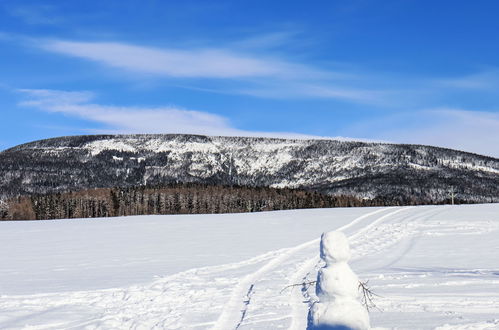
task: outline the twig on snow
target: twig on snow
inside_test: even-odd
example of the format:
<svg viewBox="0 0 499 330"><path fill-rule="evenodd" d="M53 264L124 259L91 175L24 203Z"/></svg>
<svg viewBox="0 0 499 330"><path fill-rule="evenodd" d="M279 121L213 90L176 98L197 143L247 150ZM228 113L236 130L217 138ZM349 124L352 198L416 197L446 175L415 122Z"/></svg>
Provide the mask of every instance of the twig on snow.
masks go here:
<svg viewBox="0 0 499 330"><path fill-rule="evenodd" d="M362 293L361 301L369 313L374 307L380 311L383 311L379 308L378 308L374 302L374 297L382 297L375 293L369 288L368 284L368 280L364 282L360 281L359 282L359 289L361 289Z"/></svg>

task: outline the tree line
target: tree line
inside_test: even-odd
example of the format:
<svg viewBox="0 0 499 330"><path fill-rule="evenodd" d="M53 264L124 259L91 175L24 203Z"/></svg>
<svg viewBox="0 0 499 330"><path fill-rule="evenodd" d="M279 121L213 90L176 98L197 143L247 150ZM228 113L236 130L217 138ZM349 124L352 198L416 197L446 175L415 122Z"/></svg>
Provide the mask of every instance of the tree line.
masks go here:
<svg viewBox="0 0 499 330"><path fill-rule="evenodd" d="M333 196L311 191L291 189L281 189L262 187L227 186L215 185L193 184L173 184L169 186L113 188L100 188L73 192L14 197L7 201L4 208L0 212L0 219L21 220L37 220L71 218L87 218L119 216L163 214L206 214L251 212L292 209L365 206L386 205L382 200L364 200L350 196Z"/></svg>

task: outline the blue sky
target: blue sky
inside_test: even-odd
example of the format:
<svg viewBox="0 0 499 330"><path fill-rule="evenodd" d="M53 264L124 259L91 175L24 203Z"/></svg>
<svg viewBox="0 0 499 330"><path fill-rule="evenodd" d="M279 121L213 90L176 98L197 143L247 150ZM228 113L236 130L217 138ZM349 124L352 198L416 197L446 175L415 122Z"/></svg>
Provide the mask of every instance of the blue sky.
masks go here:
<svg viewBox="0 0 499 330"><path fill-rule="evenodd" d="M444 146L499 157L499 1L332 0L307 2L300 1L22 1L0 0L0 149L38 139L67 135L107 133L193 133L198 134L293 137L335 137Z"/></svg>

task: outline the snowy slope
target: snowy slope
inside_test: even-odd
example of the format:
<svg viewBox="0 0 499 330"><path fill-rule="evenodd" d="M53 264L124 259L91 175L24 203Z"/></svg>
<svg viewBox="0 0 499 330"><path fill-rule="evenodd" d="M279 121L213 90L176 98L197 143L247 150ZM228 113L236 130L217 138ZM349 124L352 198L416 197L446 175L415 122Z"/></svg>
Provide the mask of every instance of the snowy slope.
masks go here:
<svg viewBox="0 0 499 330"><path fill-rule="evenodd" d="M252 214L180 216L147 216L106 219L0 223L0 264L0 329L59 329L63 328L106 329L126 328L147 329L274 329L278 328L305 329L308 304L315 299L314 288L286 287L303 281L314 280L319 266L318 245L321 232L340 228L349 238L353 254L351 266L360 279L369 281L371 287L379 296L375 299L380 310L371 311L371 326L379 328L415 329L499 329L499 204L480 205L298 210Z"/></svg>

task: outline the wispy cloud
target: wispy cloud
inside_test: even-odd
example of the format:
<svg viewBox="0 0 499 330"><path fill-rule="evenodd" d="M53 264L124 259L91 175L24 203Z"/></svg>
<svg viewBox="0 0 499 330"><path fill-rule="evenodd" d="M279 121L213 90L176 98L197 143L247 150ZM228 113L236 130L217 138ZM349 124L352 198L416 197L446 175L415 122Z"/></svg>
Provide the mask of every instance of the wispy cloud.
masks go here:
<svg viewBox="0 0 499 330"><path fill-rule="evenodd" d="M224 93L241 94L267 98L324 98L342 100L348 102L382 104L386 103L388 91L366 88L353 87L360 77L349 73L324 70L273 56L256 55L250 52L241 51L241 44L233 50L222 48L176 49L147 47L115 42L80 42L60 40L37 40L35 45L47 51L88 60L110 67L151 76L173 78L192 78L229 79L237 83L220 91ZM259 39L247 40L242 43L254 47L274 40L286 39L285 35L278 34Z"/></svg>
<svg viewBox="0 0 499 330"><path fill-rule="evenodd" d="M451 108L439 108L398 114L390 116L384 116L376 120L358 124L343 132L351 135L398 143L423 144L451 148L495 157L499 157L499 112L481 111L474 111Z"/></svg>
<svg viewBox="0 0 499 330"><path fill-rule="evenodd" d="M232 127L228 119L222 116L200 111L187 110L174 107L160 107L156 108L138 107L124 107L104 105L92 103L95 97L94 93L52 90L22 89L17 91L24 95L25 100L19 103L23 106L34 107L43 111L59 113L105 125L104 129L94 129L90 131L102 133L180 133L214 135L241 136L259 136L289 138L320 138L304 134L281 132L259 132L242 130Z"/></svg>
<svg viewBox="0 0 499 330"><path fill-rule="evenodd" d="M312 82L293 82L281 83L265 82L260 85L247 88L243 88L235 91L237 93L267 98L284 99L309 98L312 99L334 99L364 104L379 105L384 105L393 104L395 98L401 96L396 91L376 90L347 87L332 83L326 82L319 84Z"/></svg>
<svg viewBox="0 0 499 330"><path fill-rule="evenodd" d="M270 49L288 45L292 42L296 43L297 42L294 38L296 34L288 31L286 32L276 32L250 37L234 43L232 44L236 47L246 49Z"/></svg>
<svg viewBox="0 0 499 330"><path fill-rule="evenodd" d="M263 98L286 99L328 99L351 103L381 107L424 107L448 103L449 97L466 88L468 96L475 94L492 94L499 86L499 70L492 69L475 74L456 78L424 79L385 73L376 73L335 64L321 68L309 63L292 61L292 56L267 50L273 42L281 45L289 43L293 34L277 33L246 39L240 42L216 47L159 48L120 42L90 42L53 39L41 39L31 40L30 44L45 51L98 63L105 67L133 73L132 78L143 82L152 77L163 78L171 85L175 79L188 88L227 94L240 94ZM495 95L487 95L488 99L494 99ZM219 84L222 80L230 83ZM194 86L190 86L189 82L194 82Z"/></svg>
<svg viewBox="0 0 499 330"><path fill-rule="evenodd" d="M180 109L172 107L151 108L107 106L90 102L94 99L94 94L87 92L72 92L52 90L24 90L18 90L28 98L19 105L34 107L46 111L60 113L81 118L105 125L107 130L125 133L175 133L188 132L204 134L210 134L232 130L228 122L224 117L203 112Z"/></svg>
<svg viewBox="0 0 499 330"><path fill-rule="evenodd" d="M483 90L497 90L499 87L499 70L495 69L488 70L456 78L450 79L443 79L437 81L437 85L454 88L464 89Z"/></svg>
<svg viewBox="0 0 499 330"><path fill-rule="evenodd" d="M45 50L71 56L82 58L113 67L146 74L180 78L236 78L259 77L278 77L282 78L301 75L310 76L318 76L319 72L300 65L269 58L260 58L253 56L219 48L205 49L174 49L147 47L113 42L80 42L57 40L49 40L38 44Z"/></svg>

